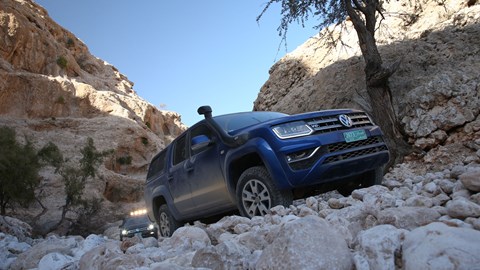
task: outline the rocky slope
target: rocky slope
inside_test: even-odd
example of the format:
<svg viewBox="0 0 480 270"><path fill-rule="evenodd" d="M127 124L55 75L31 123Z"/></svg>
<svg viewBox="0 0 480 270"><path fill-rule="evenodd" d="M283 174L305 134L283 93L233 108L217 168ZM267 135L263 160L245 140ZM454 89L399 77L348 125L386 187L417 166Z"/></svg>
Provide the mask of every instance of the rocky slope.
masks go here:
<svg viewBox="0 0 480 270"><path fill-rule="evenodd" d="M296 201L288 209L277 205L268 216L250 219L237 216L226 217L213 224L195 223L177 230L171 238L130 238L122 242L118 240L119 227L112 227L100 235L58 237L54 235L40 239L30 239L29 234L30 228L26 223L6 217L0 217L0 269L179 269L355 269L359 270L392 269L477 269L480 264L480 164L458 165L441 171L419 174L417 168L403 164L387 174L384 184L354 191L350 197L344 197L335 191L318 196Z"/></svg>
<svg viewBox="0 0 480 270"><path fill-rule="evenodd" d="M118 220L126 213L142 204L143 186L147 167L151 157L185 129L178 114L171 112L161 111L138 96L133 89L133 83L113 66L91 55L86 45L71 33L54 22L48 15L47 11L33 1L21 0L0 0L0 97L0 124L15 128L20 141L26 136L32 140L38 149L50 141L54 142L72 163L80 159L80 150L85 144L88 137L92 137L98 150L113 150L113 155L109 156L100 169L100 178L87 183L85 198L102 200L101 211L91 219L91 224L100 229L106 223ZM43 178L38 194L41 202L47 211L40 215L44 209L38 203L25 211L17 210L12 214L17 215L34 225L36 230L42 233L48 232L53 224L59 220L62 203L64 203L63 186L60 177L51 170L47 169L42 171ZM120 161L125 160L131 159L131 163Z"/></svg>
<svg viewBox="0 0 480 270"><path fill-rule="evenodd" d="M417 147L415 158L419 158L427 166L439 168L443 165L455 162L467 162L478 161L480 154L480 72L480 1L452 0L442 1L422 0L420 1L386 1L384 17L376 33L376 38L380 53L387 65L398 60L402 61L398 70L390 79L395 107L411 143ZM313 37L276 63L270 70L270 77L263 86L254 104L254 110L273 110L293 113L332 108L351 107L369 110L368 97L365 91L364 64L358 44L358 39L351 23L347 20L341 33L339 26L329 29L335 38L341 37L341 42L333 46L330 42Z"/></svg>

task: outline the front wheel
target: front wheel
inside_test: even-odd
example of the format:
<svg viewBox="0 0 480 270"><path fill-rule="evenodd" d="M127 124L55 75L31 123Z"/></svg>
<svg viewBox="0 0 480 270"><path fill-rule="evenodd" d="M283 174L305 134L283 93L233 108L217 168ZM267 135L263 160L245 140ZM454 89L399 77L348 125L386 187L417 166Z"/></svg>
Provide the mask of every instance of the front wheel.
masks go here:
<svg viewBox="0 0 480 270"><path fill-rule="evenodd" d="M293 200L292 192L290 190L282 191L277 189L273 183L270 175L264 166L259 166L255 167L252 167L244 171L240 177L237 186L236 194L239 210L241 215L251 218L254 216L265 216L271 208L277 205L282 205L286 207L292 204Z"/></svg>
<svg viewBox="0 0 480 270"><path fill-rule="evenodd" d="M364 174L364 178L362 183L362 187L367 187L375 185L381 185L383 181L383 177L384 175L383 170L384 172L384 167L382 166L368 172Z"/></svg>
<svg viewBox="0 0 480 270"><path fill-rule="evenodd" d="M170 237L176 229L177 229L181 226L180 224L173 216L170 212L167 205L165 204L164 204L159 207L158 220L159 231L161 236L164 237Z"/></svg>

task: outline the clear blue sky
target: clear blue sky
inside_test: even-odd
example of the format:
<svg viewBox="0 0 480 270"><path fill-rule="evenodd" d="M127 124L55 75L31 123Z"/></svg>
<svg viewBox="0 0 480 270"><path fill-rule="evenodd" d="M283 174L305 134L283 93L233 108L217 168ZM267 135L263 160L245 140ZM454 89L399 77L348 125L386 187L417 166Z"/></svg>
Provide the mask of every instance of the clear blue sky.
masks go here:
<svg viewBox="0 0 480 270"><path fill-rule="evenodd" d="M285 54L293 50L317 32L312 26L314 21L304 28L298 25L292 25L287 36L287 52L283 44L279 51L280 40L277 30L280 20L279 5L270 8L257 25L256 18L264 8L265 0L228 0L184 1L146 0L140 1L114 0L37 0L36 2L45 8L54 21L71 32L85 43L92 54L116 67L134 83L133 89L143 98L157 107L177 112L182 116L182 121L189 127L201 119L195 111L200 105L212 105L214 115L243 111L250 111L262 85L267 81L269 68Z"/></svg>

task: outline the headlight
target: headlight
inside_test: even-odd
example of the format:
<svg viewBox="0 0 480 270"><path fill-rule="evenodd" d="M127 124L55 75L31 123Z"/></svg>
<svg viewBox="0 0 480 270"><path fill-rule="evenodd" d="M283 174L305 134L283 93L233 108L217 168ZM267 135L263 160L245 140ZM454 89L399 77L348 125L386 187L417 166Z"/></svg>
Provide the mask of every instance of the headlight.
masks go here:
<svg viewBox="0 0 480 270"><path fill-rule="evenodd" d="M273 132L281 139L285 139L303 136L310 135L313 131L314 130L303 121L297 121L274 126L272 128Z"/></svg>
<svg viewBox="0 0 480 270"><path fill-rule="evenodd" d="M148 230L153 230L154 229L154 225L152 224L151 224L148 226Z"/></svg>
<svg viewBox="0 0 480 270"><path fill-rule="evenodd" d="M121 234L122 232L122 235L127 235L128 231L127 233L127 230L122 230Z"/></svg>

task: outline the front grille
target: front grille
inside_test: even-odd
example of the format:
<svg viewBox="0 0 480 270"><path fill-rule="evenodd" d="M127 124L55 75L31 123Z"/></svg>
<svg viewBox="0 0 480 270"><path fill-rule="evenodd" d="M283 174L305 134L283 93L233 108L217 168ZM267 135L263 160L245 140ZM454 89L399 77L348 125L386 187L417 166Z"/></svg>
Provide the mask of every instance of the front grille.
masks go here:
<svg viewBox="0 0 480 270"><path fill-rule="evenodd" d="M356 148L357 147L369 145L379 143L381 142L381 138L377 136L378 137L371 137L365 140L347 143L345 142L336 143L328 145L328 153L332 153L348 149Z"/></svg>
<svg viewBox="0 0 480 270"><path fill-rule="evenodd" d="M128 233L136 233L146 231L148 230L148 227L142 227L138 228L127 230Z"/></svg>
<svg viewBox="0 0 480 270"><path fill-rule="evenodd" d="M306 121L309 126L317 133L325 133L340 130L369 126L373 125L370 120L366 113L362 112L357 112L353 113L349 113L345 114L352 120L352 127L347 127L343 126L338 118L338 115L319 117L314 118Z"/></svg>
<svg viewBox="0 0 480 270"><path fill-rule="evenodd" d="M387 149L386 145L382 145L377 147L372 147L355 151L345 153L333 156L328 157L324 162L324 164L326 164L334 162L339 161L366 155L375 153L388 150Z"/></svg>

